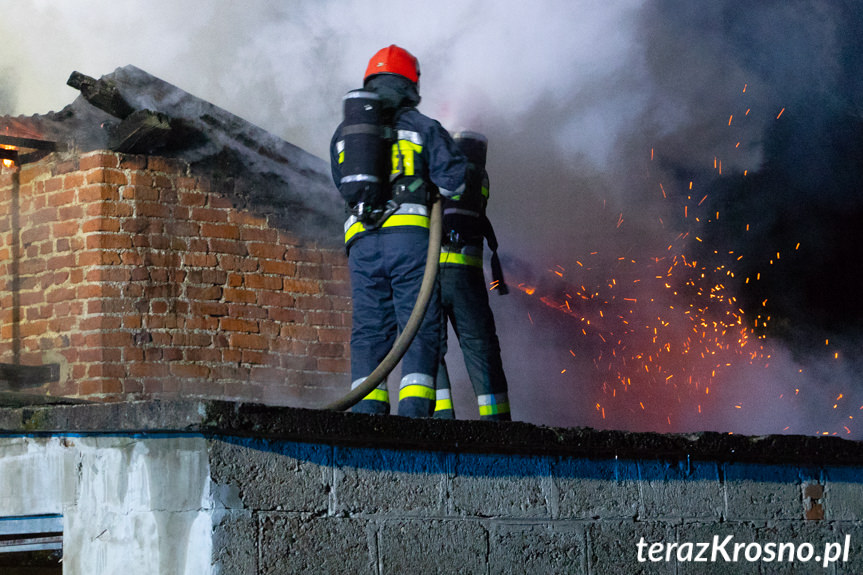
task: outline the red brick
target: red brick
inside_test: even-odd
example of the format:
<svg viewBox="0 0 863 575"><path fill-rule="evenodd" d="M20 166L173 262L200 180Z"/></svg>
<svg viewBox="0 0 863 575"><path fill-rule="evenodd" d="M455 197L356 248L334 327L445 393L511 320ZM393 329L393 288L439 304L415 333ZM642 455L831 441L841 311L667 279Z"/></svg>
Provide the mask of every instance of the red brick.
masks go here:
<svg viewBox="0 0 863 575"><path fill-rule="evenodd" d="M151 174L147 172L137 171L133 171L129 173L128 180L129 185L142 188L151 188L153 184L153 178Z"/></svg>
<svg viewBox="0 0 863 575"><path fill-rule="evenodd" d="M82 171L86 171L95 168L117 168L119 165L119 156L114 153L102 151L98 151L83 155L79 160L79 169Z"/></svg>
<svg viewBox="0 0 863 575"><path fill-rule="evenodd" d="M191 312L195 315L221 317L229 315L229 308L227 304L214 302L192 302L191 308Z"/></svg>
<svg viewBox="0 0 863 575"><path fill-rule="evenodd" d="M71 190L77 187L84 185L85 181L84 174L78 171L74 173L69 173L64 176L63 184L63 188Z"/></svg>
<svg viewBox="0 0 863 575"><path fill-rule="evenodd" d="M124 172L117 169L105 168L101 168L92 170L86 173L86 179L88 184L92 184L101 183L119 186L125 186L128 182L127 176Z"/></svg>
<svg viewBox="0 0 863 575"><path fill-rule="evenodd" d="M32 164L26 164L22 166L19 175L19 185L23 186L39 178L45 177L50 174L48 165L43 163L34 163Z"/></svg>
<svg viewBox="0 0 863 575"><path fill-rule="evenodd" d="M219 329L223 331L241 332L252 333L257 333L259 330L259 325L257 321L244 319L232 318L221 318L219 322Z"/></svg>
<svg viewBox="0 0 863 575"><path fill-rule="evenodd" d="M200 207L202 208L195 208L190 211L189 219L200 222L228 222L228 211L210 208Z"/></svg>
<svg viewBox="0 0 863 575"><path fill-rule="evenodd" d="M32 243L44 241L50 238L51 234L51 227L44 224L22 230L20 237L21 243L25 246Z"/></svg>
<svg viewBox="0 0 863 575"><path fill-rule="evenodd" d="M58 221L67 221L71 220L80 219L84 213L84 208L80 205L72 205L58 208Z"/></svg>
<svg viewBox="0 0 863 575"><path fill-rule="evenodd" d="M226 270L232 270L244 272L254 272L258 271L258 260L254 258L244 257L238 257L233 255L222 254L218 255L219 267Z"/></svg>
<svg viewBox="0 0 863 575"><path fill-rule="evenodd" d="M156 202L141 202L136 205L135 212L138 217L145 217L168 218L171 216L171 207L162 203Z"/></svg>
<svg viewBox="0 0 863 575"><path fill-rule="evenodd" d="M218 263L217 257L213 254L199 253L185 253L183 256L183 265L191 267L215 267Z"/></svg>
<svg viewBox="0 0 863 575"><path fill-rule="evenodd" d="M230 254L240 256L245 256L249 253L245 244L235 240L215 238L208 239L208 244L210 251L220 254Z"/></svg>
<svg viewBox="0 0 863 575"><path fill-rule="evenodd" d="M164 377L170 375L169 365L162 363L131 363L128 370L131 377Z"/></svg>
<svg viewBox="0 0 863 575"><path fill-rule="evenodd" d="M293 293L316 294L321 293L320 284L316 282L308 280L290 279L284 279L284 289L286 292Z"/></svg>
<svg viewBox="0 0 863 575"><path fill-rule="evenodd" d="M103 249L107 250L114 249L128 249L132 247L132 241L129 236L120 234L102 233L98 233L87 236L86 241L86 247L92 249Z"/></svg>
<svg viewBox="0 0 863 575"><path fill-rule="evenodd" d="M296 262L278 261L265 259L260 262L260 271L267 274L275 274L283 276L293 277L296 272Z"/></svg>
<svg viewBox="0 0 863 575"><path fill-rule="evenodd" d="M159 198L158 190L156 190L149 185L149 180L146 183L134 185L126 185L121 188L121 194L124 200L151 201L157 201Z"/></svg>
<svg viewBox="0 0 863 575"><path fill-rule="evenodd" d="M250 242L248 245L248 251L251 256L276 260L281 260L285 255L287 249L283 246L267 243Z"/></svg>
<svg viewBox="0 0 863 575"><path fill-rule="evenodd" d="M192 300L218 300L222 298L222 288L219 286L211 286L202 288L193 286L188 286L186 289L186 296Z"/></svg>
<svg viewBox="0 0 863 575"><path fill-rule="evenodd" d="M240 349L244 349L263 350L268 349L269 345L268 339L260 335L239 333L232 333L229 337L229 344L231 348Z"/></svg>
<svg viewBox="0 0 863 575"><path fill-rule="evenodd" d="M201 348L193 347L186 350L184 360L198 363L201 362L215 363L221 361L221 350L210 348Z"/></svg>
<svg viewBox="0 0 863 575"><path fill-rule="evenodd" d="M267 315L266 310L256 305L247 305L239 303L233 303L228 305L229 315L235 317L261 319L266 319Z"/></svg>
<svg viewBox="0 0 863 575"><path fill-rule="evenodd" d="M346 349L345 344L341 343L313 343L308 344L308 354L313 357L342 358L346 357L350 354Z"/></svg>
<svg viewBox="0 0 863 575"><path fill-rule="evenodd" d="M109 218L96 218L83 222L81 225L81 231L85 233L98 232L116 232L120 231L120 220ZM73 233L77 232L77 222L69 222L76 225ZM73 235L71 234L62 234L65 235Z"/></svg>
<svg viewBox="0 0 863 575"><path fill-rule="evenodd" d="M201 236L211 238L234 239L239 239L240 235L238 226L231 224L202 223L200 229Z"/></svg>
<svg viewBox="0 0 863 575"><path fill-rule="evenodd" d="M76 191L73 189L66 190L51 194L46 199L47 205L56 207L71 204L76 200Z"/></svg>
<svg viewBox="0 0 863 575"><path fill-rule="evenodd" d="M90 184L79 188L78 193L79 202L88 202L104 200L119 200L119 187L101 183L99 184Z"/></svg>
<svg viewBox="0 0 863 575"><path fill-rule="evenodd" d="M170 365L170 371L172 375L185 378L199 378L203 379L208 377L210 373L210 368L206 366L198 364L192 364L174 363Z"/></svg>
<svg viewBox="0 0 863 575"><path fill-rule="evenodd" d="M178 193L177 201L180 206L201 207L206 204L206 196L205 194L193 191L181 192Z"/></svg>
<svg viewBox="0 0 863 575"><path fill-rule="evenodd" d="M330 358L318 358L316 364L317 370L324 372L330 373L349 374L351 370L350 365L350 359Z"/></svg>
<svg viewBox="0 0 863 575"><path fill-rule="evenodd" d="M245 281L246 286L251 289L272 290L282 290L284 281L283 278L278 276L273 276L259 275L255 274L246 276Z"/></svg>
<svg viewBox="0 0 863 575"><path fill-rule="evenodd" d="M118 166L122 169L131 170L142 170L146 168L147 162L147 156L141 155L130 155L124 154L119 157L120 162Z"/></svg>
<svg viewBox="0 0 863 575"><path fill-rule="evenodd" d="M78 221L73 220L69 221L59 222L52 225L51 229L52 235L56 238L66 237L76 235L79 231L79 225Z"/></svg>
<svg viewBox="0 0 863 575"><path fill-rule="evenodd" d="M245 303L255 303L257 300L257 293L251 290L244 289L224 288L224 298L226 302Z"/></svg>

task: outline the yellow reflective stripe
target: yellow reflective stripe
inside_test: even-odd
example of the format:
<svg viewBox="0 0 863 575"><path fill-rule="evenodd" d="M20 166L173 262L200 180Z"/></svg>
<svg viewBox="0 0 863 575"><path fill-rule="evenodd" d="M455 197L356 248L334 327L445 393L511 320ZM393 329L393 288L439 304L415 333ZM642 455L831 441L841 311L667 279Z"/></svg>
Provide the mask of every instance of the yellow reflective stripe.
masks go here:
<svg viewBox="0 0 863 575"><path fill-rule="evenodd" d="M441 252L439 260L439 263L444 264L454 264L465 265L482 268L483 266L483 261L481 257L451 252Z"/></svg>
<svg viewBox="0 0 863 575"><path fill-rule="evenodd" d="M362 223L356 222L348 228L348 229L345 233L345 242L348 243L353 236L361 232L366 230Z"/></svg>
<svg viewBox="0 0 863 575"><path fill-rule="evenodd" d="M479 412L480 416L486 416L505 413L510 413L510 407L508 403L500 403L502 404L486 405L479 405Z"/></svg>
<svg viewBox="0 0 863 575"><path fill-rule="evenodd" d="M394 214L387 219L381 227L384 228L402 226L413 226L425 228L429 228L429 216L405 214ZM348 243L356 234L367 231L364 225L360 222L355 222L345 231L345 242Z"/></svg>
<svg viewBox="0 0 863 575"><path fill-rule="evenodd" d="M415 164L414 160L415 154L420 154L423 146L408 140L400 139L392 147L392 173L396 174L400 173L399 166L400 155L402 167L401 173L406 176L415 176Z"/></svg>
<svg viewBox="0 0 863 575"><path fill-rule="evenodd" d="M394 214L387 219L382 226L383 228L401 226L414 226L426 228L429 228L429 217L420 215L398 214Z"/></svg>
<svg viewBox="0 0 863 575"><path fill-rule="evenodd" d="M435 411L453 410L453 403L451 399L437 399L435 405Z"/></svg>
<svg viewBox="0 0 863 575"><path fill-rule="evenodd" d="M424 385L416 384L411 384L405 386L400 389L399 396L400 401L407 398L418 398L430 400L435 400L435 390L432 388Z"/></svg>
<svg viewBox="0 0 863 575"><path fill-rule="evenodd" d="M367 400L374 400L384 402L389 402L388 392L387 390L376 388L366 396L362 399Z"/></svg>

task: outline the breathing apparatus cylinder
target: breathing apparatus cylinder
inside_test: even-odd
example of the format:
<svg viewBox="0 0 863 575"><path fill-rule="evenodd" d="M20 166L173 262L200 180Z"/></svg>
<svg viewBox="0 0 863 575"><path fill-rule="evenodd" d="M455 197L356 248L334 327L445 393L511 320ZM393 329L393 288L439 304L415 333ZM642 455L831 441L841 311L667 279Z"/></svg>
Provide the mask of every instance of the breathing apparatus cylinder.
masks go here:
<svg viewBox="0 0 863 575"><path fill-rule="evenodd" d="M458 145L460 149L467 157L470 163L474 165L481 173L485 169L487 157L488 140L483 134L472 131L462 131L453 134L453 138Z"/></svg>
<svg viewBox="0 0 863 575"><path fill-rule="evenodd" d="M341 132L344 144L341 166L342 177L339 188L342 195L353 213L362 221L376 208L382 204L389 185L386 166L389 159L383 141L381 113L382 106L380 97L373 92L359 89L348 92L344 97L344 119Z"/></svg>

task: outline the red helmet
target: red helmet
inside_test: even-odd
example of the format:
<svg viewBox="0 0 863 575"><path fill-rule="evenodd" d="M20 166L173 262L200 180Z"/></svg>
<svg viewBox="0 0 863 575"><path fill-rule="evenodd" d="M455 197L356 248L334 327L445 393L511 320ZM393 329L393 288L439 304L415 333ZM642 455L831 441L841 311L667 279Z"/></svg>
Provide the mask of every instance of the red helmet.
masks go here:
<svg viewBox="0 0 863 575"><path fill-rule="evenodd" d="M418 82L420 74L419 62L415 57L406 50L396 45L391 45L378 51L370 60L364 77L364 81L375 75L386 73L399 75L408 79L414 83Z"/></svg>

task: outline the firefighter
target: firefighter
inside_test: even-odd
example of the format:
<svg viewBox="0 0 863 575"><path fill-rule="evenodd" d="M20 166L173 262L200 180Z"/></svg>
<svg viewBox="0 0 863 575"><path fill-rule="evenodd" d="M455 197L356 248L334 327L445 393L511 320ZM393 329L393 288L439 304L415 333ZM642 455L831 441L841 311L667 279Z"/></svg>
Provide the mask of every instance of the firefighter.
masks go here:
<svg viewBox="0 0 863 575"><path fill-rule="evenodd" d="M483 270L484 240L488 242L492 255L493 290L503 295L507 292L497 254L497 239L485 212L489 195L489 179L485 167L487 141L484 136L475 132L460 132L453 137L470 161L464 194L443 199L443 232L439 274L443 314L441 362L436 379L436 401L434 417L448 419L455 417L447 368L444 357L446 352L447 320L451 323L462 350L469 378L476 395L480 418L485 420L510 421L511 417L508 396L508 386L502 364L500 348Z"/></svg>
<svg viewBox="0 0 863 575"><path fill-rule="evenodd" d="M418 60L402 47L391 45L377 52L371 59L365 73L363 90L354 95L365 99L360 114L380 106L380 132L365 120L363 125L348 125L347 104L352 93L346 95L346 117L336 130L331 141L331 167L334 180L346 202L345 236L353 303L353 323L350 348L352 389L362 384L391 349L398 332L404 328L420 291L428 249L430 206L437 197L462 194L467 162L447 131L436 121L418 111L420 70ZM435 400L435 379L439 358L441 323L439 289L436 283L427 312L412 343L402 359L402 375L399 387L398 414L411 417L431 417ZM385 175L344 174L350 164L347 158L365 153L373 157L378 149L374 141L380 133L385 149ZM356 413L389 414L390 402L385 380L353 408ZM352 187L355 181L375 181L377 186L363 184L361 188ZM364 146L357 144L355 139L366 137Z"/></svg>

